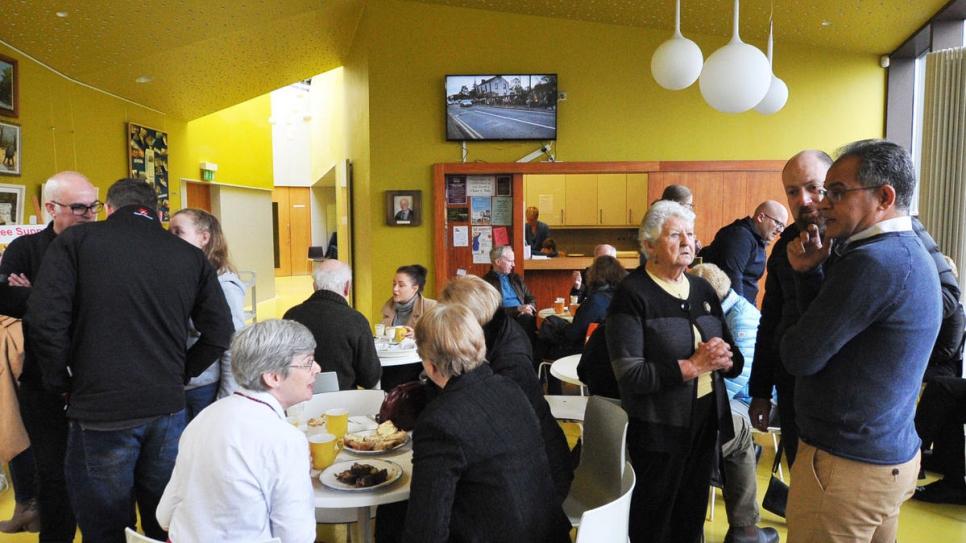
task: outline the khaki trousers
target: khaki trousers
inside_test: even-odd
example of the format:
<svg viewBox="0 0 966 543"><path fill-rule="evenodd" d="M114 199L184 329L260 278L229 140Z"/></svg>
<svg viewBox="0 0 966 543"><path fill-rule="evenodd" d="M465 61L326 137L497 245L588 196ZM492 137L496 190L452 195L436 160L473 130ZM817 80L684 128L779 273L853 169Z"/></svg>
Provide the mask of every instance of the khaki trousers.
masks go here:
<svg viewBox="0 0 966 543"><path fill-rule="evenodd" d="M792 469L792 478L787 509L788 543L855 543L860 542L895 543L901 504L912 496L915 490L920 463L919 452L911 461L896 465L876 465L838 457L800 441L797 459Z"/></svg>

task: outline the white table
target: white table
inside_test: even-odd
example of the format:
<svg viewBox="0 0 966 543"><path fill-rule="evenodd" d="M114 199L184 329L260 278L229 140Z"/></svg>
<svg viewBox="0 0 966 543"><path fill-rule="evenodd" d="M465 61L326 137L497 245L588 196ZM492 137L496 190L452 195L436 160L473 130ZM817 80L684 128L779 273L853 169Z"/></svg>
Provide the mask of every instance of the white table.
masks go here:
<svg viewBox="0 0 966 543"><path fill-rule="evenodd" d="M557 314L553 308L549 308L543 309L538 312L538 316L542 319L544 319L552 315L560 317L572 323L573 317L569 311L569 307L565 307L564 312L565 313Z"/></svg>
<svg viewBox="0 0 966 543"><path fill-rule="evenodd" d="M581 357L580 353L561 358L553 362L550 368L550 373L555 377L565 382L576 385L580 387L581 395L584 395L586 385L581 382L577 374L577 366Z"/></svg>
<svg viewBox="0 0 966 543"><path fill-rule="evenodd" d="M377 355L379 355L379 360L382 367L387 367L404 365L409 364L418 364L422 362L416 350L414 348L411 352L404 356L384 356L381 352L377 351Z"/></svg>
<svg viewBox="0 0 966 543"><path fill-rule="evenodd" d="M316 509L356 509L356 522L349 525L352 542L371 543L373 539L371 520L375 506L409 500L412 469L412 441L406 445L392 452L373 456L356 454L343 450L336 459L336 463L353 461L363 463L368 459L389 460L399 465L403 470L402 477L391 485L371 491L351 492L330 489L321 484L317 472L313 472L314 502Z"/></svg>

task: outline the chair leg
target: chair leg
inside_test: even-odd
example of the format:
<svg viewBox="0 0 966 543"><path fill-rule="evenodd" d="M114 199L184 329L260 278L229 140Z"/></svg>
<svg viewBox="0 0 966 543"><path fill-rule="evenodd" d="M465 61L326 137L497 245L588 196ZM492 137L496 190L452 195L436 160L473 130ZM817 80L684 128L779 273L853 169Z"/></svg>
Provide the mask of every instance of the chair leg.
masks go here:
<svg viewBox="0 0 966 543"><path fill-rule="evenodd" d="M714 522L715 497L715 486L709 486L709 512L708 521Z"/></svg>

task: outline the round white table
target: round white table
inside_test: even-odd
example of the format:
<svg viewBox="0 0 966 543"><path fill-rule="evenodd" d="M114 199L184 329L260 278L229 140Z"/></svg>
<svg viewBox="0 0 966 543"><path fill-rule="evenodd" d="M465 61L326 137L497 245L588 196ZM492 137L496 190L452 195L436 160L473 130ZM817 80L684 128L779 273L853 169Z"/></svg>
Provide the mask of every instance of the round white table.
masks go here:
<svg viewBox="0 0 966 543"><path fill-rule="evenodd" d="M550 373L555 377L565 382L579 386L581 395L584 395L586 385L581 382L577 374L577 366L581 357L580 353L561 358L553 362L550 368Z"/></svg>
<svg viewBox="0 0 966 543"><path fill-rule="evenodd" d="M538 316L542 319L544 319L552 315L554 315L564 319L568 321L568 322L572 322L573 317L569 311L569 307L565 307L564 313L557 314L553 308L549 308L543 309L538 312Z"/></svg>
<svg viewBox="0 0 966 543"><path fill-rule="evenodd" d="M368 459L389 460L399 465L403 471L402 475L394 484L374 490L353 492L331 489L322 485L319 479L319 472L313 471L314 503L317 510L335 510L356 509L355 523L348 525L352 542L371 543L373 539L371 520L374 506L409 500L412 471L412 441L399 449L386 453L372 456L368 455L359 455L343 450L336 459L335 463L346 462L355 462L364 463Z"/></svg>
<svg viewBox="0 0 966 543"><path fill-rule="evenodd" d="M398 354L394 352L392 356L388 356L382 351L377 351L380 363L382 367L387 367L404 365L409 364L418 364L422 362L416 350L412 349L411 351L407 351L406 354Z"/></svg>

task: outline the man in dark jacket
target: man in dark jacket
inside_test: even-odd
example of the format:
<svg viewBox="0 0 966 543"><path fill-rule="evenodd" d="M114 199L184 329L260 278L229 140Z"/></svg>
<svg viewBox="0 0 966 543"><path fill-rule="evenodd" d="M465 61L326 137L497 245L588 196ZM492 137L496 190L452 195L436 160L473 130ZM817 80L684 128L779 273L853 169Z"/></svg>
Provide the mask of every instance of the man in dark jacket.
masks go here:
<svg viewBox="0 0 966 543"><path fill-rule="evenodd" d="M315 356L323 371L333 371L337 374L340 390L351 390L357 387L374 388L381 378L382 370L375 348L372 332L368 320L359 312L350 307L346 298L351 288L351 271L349 266L337 260L325 260L315 265L313 272L315 291L309 299L286 312L283 318L296 321L306 326L312 333L317 344Z"/></svg>
<svg viewBox="0 0 966 543"><path fill-rule="evenodd" d="M202 251L163 230L156 206L156 190L142 180L124 179L113 184L106 195L107 221L77 225L60 234L50 245L33 288L25 320L29 325L28 338L42 372L44 385L50 393L69 395L69 432L65 470L69 497L84 538L97 541L123 541L123 530L135 518L134 501L138 504L145 533L154 539L166 540L154 513L172 471L184 422L184 384L218 359L228 347L234 331L230 313L215 273ZM186 349L189 317L201 336L190 349Z"/></svg>
<svg viewBox="0 0 966 543"><path fill-rule="evenodd" d="M481 278L494 286L501 293L503 300L502 306L508 315L516 319L518 323L522 326L531 342L531 347L535 347L536 341L536 302L535 297L525 283L522 277L512 271L515 264L515 253L509 245L495 246L490 252L491 270Z"/></svg>
<svg viewBox="0 0 966 543"><path fill-rule="evenodd" d="M758 282L764 274L766 261L765 246L779 236L785 228L788 220L788 214L784 206L774 200L767 200L759 205L751 216L736 220L718 231L711 244L703 249L699 254L706 262L715 264L727 274L735 291L757 307Z"/></svg>

